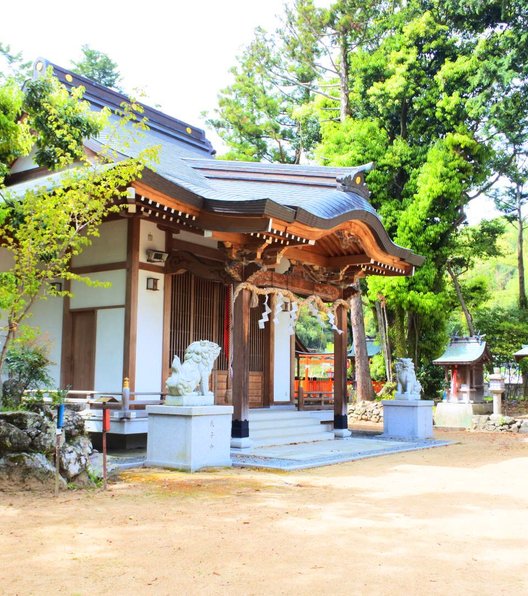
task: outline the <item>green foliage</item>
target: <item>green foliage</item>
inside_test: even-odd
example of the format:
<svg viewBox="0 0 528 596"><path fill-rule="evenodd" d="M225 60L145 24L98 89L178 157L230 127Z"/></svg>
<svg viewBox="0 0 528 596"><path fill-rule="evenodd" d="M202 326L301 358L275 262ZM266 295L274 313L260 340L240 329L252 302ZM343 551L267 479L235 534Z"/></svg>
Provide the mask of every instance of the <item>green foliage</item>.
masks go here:
<svg viewBox="0 0 528 596"><path fill-rule="evenodd" d="M379 354L374 355L370 361L370 371L371 379L375 381L382 381L386 380L386 372L384 358L380 352Z"/></svg>
<svg viewBox="0 0 528 596"><path fill-rule="evenodd" d="M301 342L310 350L316 352L332 351L327 349L327 344L333 340L333 332L327 327L322 327L319 321L309 312L307 307L301 306L298 319L296 326L295 331Z"/></svg>
<svg viewBox="0 0 528 596"><path fill-rule="evenodd" d="M255 38L239 58L239 64L231 69L234 82L220 92L215 117L209 119L208 123L216 128L217 132L230 148L229 152L222 158L255 161L265 160L282 163L299 163L302 155L309 151L319 137L319 127L317 118L308 110L299 109L298 105L309 98L305 90L298 91L289 82L276 80L274 73L284 68L283 63L284 58L275 46L275 40L259 27L255 32Z"/></svg>
<svg viewBox="0 0 528 596"><path fill-rule="evenodd" d="M421 384L423 390L422 397L425 399L437 399L441 398L445 387L445 376L443 368L435 365L429 362L421 365L418 369L416 373L417 378Z"/></svg>
<svg viewBox="0 0 528 596"><path fill-rule="evenodd" d="M30 82L26 87L20 104L25 112L25 119L20 119L20 111L14 109L11 114L12 122L18 129L18 139L23 139L16 147L17 155L28 154L32 145L26 142L27 131L31 130L35 142L37 163L52 169L62 169L53 178L20 194L11 193L8 189L3 189L0 204L0 247L6 249L13 263L8 271L0 273L0 307L4 314L0 328L6 338L0 354L0 368L10 343L17 335L35 300L55 295L70 295L66 288L59 292L50 284L58 278L67 281L77 280L90 285L97 285L88 278L71 272L69 268L71 257L83 251L98 234L101 223L109 213L120 211L119 203L131 181L138 179L145 164L154 155L152 150L140 152L137 158L113 162L113 153L110 146L103 147L97 160L88 161L82 144L87 136L96 136L106 124L105 134L110 143L116 142L122 128L139 132L144 124L138 118L133 107L124 105L119 122L113 129L108 123L109 112L94 112L86 102L82 101L82 89L67 90L49 72L45 77ZM8 149L0 156L4 169L9 165L13 152ZM13 88L9 83L0 88L0 98L5 87Z"/></svg>
<svg viewBox="0 0 528 596"><path fill-rule="evenodd" d="M486 259L497 260L498 224L485 224L476 231L464 231L465 208L473 198L488 190L502 173L520 185L518 162L528 139L528 16L524 0L417 0L393 2L338 0L326 8L318 8L312 0L294 0L285 11L282 28L270 35L259 32L233 72L236 83L222 94L216 125L231 148L230 157L298 162L299 154L292 150L298 130L288 137L280 126L298 113L317 117L322 139L313 154L325 165L352 166L372 161L377 165L367 176L372 201L394 241L427 257L412 279L369 278L369 299L374 302L380 293L385 297L392 345L397 356L412 356L417 365L424 364L440 354L447 340L446 327L451 310L457 307L445 273L449 265L471 310L487 299L484 279L472 279L469 270ZM499 276L510 284L510 263Z"/></svg>
<svg viewBox="0 0 528 596"><path fill-rule="evenodd" d="M122 91L119 85L119 81L121 77L117 64L107 54L91 48L86 44L81 47L83 58L78 62L72 62L74 66L72 71L84 76L93 81L101 85L118 91Z"/></svg>
<svg viewBox="0 0 528 596"><path fill-rule="evenodd" d="M493 357L494 366L500 366L513 361L513 354L519 350L523 345L528 344L528 314L525 309L520 309L514 306L510 307L495 306L491 308L483 308L478 310L475 315L475 326L483 334Z"/></svg>
<svg viewBox="0 0 528 596"><path fill-rule="evenodd" d="M2 84L8 80L12 80L21 86L31 75L31 62L25 61L21 52L14 53L9 45L0 42L0 84Z"/></svg>
<svg viewBox="0 0 528 596"><path fill-rule="evenodd" d="M69 91L53 76L51 67L46 77L39 78L29 82L26 87L23 108L28 115L35 131L36 159L37 163L46 167L51 170L64 168L73 162L82 159L84 155L83 140L98 134L102 129L107 113L96 114L91 111L88 103L82 101L83 89L77 88Z"/></svg>
<svg viewBox="0 0 528 596"><path fill-rule="evenodd" d="M7 173L9 165L18 157L26 154L30 151L32 144L31 130L27 121L21 120L23 109L23 103L24 97L16 81L10 78L8 81L0 84L0 188ZM0 210L0 225L2 215Z"/></svg>
<svg viewBox="0 0 528 596"><path fill-rule="evenodd" d="M7 351L5 358L5 367L8 378L3 384L2 391L2 406L12 409L19 408L24 391L30 389L36 389L42 386L49 386L52 381L49 375L48 370L50 363L46 348L33 342L18 341L13 343Z"/></svg>

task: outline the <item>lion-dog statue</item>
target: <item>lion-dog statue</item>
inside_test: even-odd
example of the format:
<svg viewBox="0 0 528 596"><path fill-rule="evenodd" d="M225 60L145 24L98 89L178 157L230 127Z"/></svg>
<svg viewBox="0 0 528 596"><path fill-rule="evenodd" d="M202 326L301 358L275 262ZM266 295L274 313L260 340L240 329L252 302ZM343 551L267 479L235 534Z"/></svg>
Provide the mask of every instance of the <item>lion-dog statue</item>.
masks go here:
<svg viewBox="0 0 528 596"><path fill-rule="evenodd" d="M396 378L397 382L396 399L419 400L422 390L422 386L416 378L414 364L411 358L399 358L396 362Z"/></svg>
<svg viewBox="0 0 528 596"><path fill-rule="evenodd" d="M174 356L171 367L172 369L172 375L166 380L166 385L169 395L179 396L186 395L201 395L206 396L211 394L208 389L209 385L209 379L216 359L220 353L221 349L216 343L205 340L200 340L192 343L187 347L184 358L183 364L177 355ZM194 391L198 388L198 392Z"/></svg>

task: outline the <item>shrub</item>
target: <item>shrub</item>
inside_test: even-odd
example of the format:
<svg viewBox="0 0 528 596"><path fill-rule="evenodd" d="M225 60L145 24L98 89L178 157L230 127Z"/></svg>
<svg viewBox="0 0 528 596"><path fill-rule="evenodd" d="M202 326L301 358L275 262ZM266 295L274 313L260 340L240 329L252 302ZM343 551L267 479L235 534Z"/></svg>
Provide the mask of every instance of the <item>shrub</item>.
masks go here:
<svg viewBox="0 0 528 596"><path fill-rule="evenodd" d="M4 408L15 409L20 407L21 400L25 391L29 389L37 389L43 386L49 386L52 382L48 370L49 365L51 364L47 354L47 350L42 346L31 343L19 343L12 346L8 351L5 361L5 365L8 378L3 384L2 389L2 405Z"/></svg>

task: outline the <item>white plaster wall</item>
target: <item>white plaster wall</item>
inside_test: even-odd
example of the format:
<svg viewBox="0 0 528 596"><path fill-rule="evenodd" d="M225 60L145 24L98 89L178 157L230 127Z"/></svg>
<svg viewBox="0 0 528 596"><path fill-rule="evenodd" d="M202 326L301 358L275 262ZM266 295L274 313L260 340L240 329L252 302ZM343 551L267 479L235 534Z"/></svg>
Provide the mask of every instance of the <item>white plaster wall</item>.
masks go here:
<svg viewBox="0 0 528 596"><path fill-rule="evenodd" d="M100 228L100 236L92 239L92 244L88 247L79 255L72 257L72 267L78 267L120 262L126 261L127 255L127 219L104 222Z"/></svg>
<svg viewBox="0 0 528 596"><path fill-rule="evenodd" d="M36 147L34 147L28 156L21 157L17 159L10 169L11 174L17 173L29 170L38 167L38 164L35 162L34 157L36 153Z"/></svg>
<svg viewBox="0 0 528 596"><path fill-rule="evenodd" d="M290 345L291 337L288 331L289 321L289 312L281 312L279 315L279 321L275 328L274 365L274 402L290 402L290 366L291 354Z"/></svg>
<svg viewBox="0 0 528 596"><path fill-rule="evenodd" d="M24 322L33 327L38 328L40 332L38 338L38 343L46 346L49 351L49 358L52 363L49 369L55 387L60 387L60 367L62 347L63 297L49 297L49 298L37 300L33 306L29 318Z"/></svg>
<svg viewBox="0 0 528 596"><path fill-rule="evenodd" d="M137 333L136 366L136 392L146 392L159 391L161 387L162 360L164 293L164 275L140 270L138 284L138 310ZM159 291L146 290L146 277L155 277L159 279Z"/></svg>
<svg viewBox="0 0 528 596"><path fill-rule="evenodd" d="M113 392L120 392L122 387L123 375L125 308L112 308L110 309L102 309L97 311L96 348L95 371L95 387L96 391Z"/></svg>
<svg viewBox="0 0 528 596"><path fill-rule="evenodd" d="M166 251L166 235L164 231L159 229L155 223L142 220L140 224L139 258L140 262L147 262L146 249L152 249L162 251Z"/></svg>
<svg viewBox="0 0 528 596"><path fill-rule="evenodd" d="M40 332L38 339L38 343L46 345L49 350L49 357L52 363L49 370L55 386L59 387L60 379L61 343L63 308L63 299L59 297L48 297L50 298L37 300L30 311L30 316L23 322L29 326L39 328ZM0 271L8 271L12 266L13 262L10 253L5 249L0 249ZM0 326L6 325L6 314L0 311ZM3 342L5 334L0 331L0 346Z"/></svg>
<svg viewBox="0 0 528 596"><path fill-rule="evenodd" d="M92 273L88 276L91 280L110 283L110 287L90 287L79 281L72 281L72 290L73 296L70 303L70 309L90 308L114 306L124 306L126 293L126 270L107 271Z"/></svg>
<svg viewBox="0 0 528 596"><path fill-rule="evenodd" d="M11 254L8 250L4 248L0 248L0 271L7 271L12 268L13 263L13 259Z"/></svg>

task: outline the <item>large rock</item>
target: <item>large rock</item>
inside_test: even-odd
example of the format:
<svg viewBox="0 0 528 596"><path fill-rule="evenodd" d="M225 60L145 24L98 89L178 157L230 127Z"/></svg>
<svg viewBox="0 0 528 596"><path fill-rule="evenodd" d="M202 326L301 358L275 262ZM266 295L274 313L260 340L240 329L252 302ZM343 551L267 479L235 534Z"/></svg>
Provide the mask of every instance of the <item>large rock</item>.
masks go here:
<svg viewBox="0 0 528 596"><path fill-rule="evenodd" d="M22 411L8 412L0 413L0 424L3 422L20 430L29 438L30 444L26 446L26 440L20 439L20 447L15 447L9 451L16 452L40 452L45 454L49 454L53 453L55 441L55 433L53 423L47 418L38 413ZM15 433L17 437L21 437L20 433ZM0 449L0 453L8 452ZM8 425L7 430L10 430Z"/></svg>
<svg viewBox="0 0 528 596"><path fill-rule="evenodd" d="M24 488L28 489L45 487L52 489L55 485L55 468L43 453L11 453L0 458L0 489ZM66 487L65 479L59 478L59 485L62 489Z"/></svg>
<svg viewBox="0 0 528 596"><path fill-rule="evenodd" d="M63 444L60 451L60 467L61 475L65 477L68 481L73 481L86 470L89 465L89 457L93 451L92 443L87 436L79 436L72 440Z"/></svg>
<svg viewBox="0 0 528 596"><path fill-rule="evenodd" d="M31 488L55 483L55 469L51 463L55 449L56 431L56 410L36 404L34 411L17 411L0 413L0 482L0 486ZM93 484L89 474L89 457L93 450L90 440L84 433L84 419L76 412L65 410L64 436L65 440L60 451L61 486L65 486L67 481L84 486Z"/></svg>
<svg viewBox="0 0 528 596"><path fill-rule="evenodd" d="M67 440L84 435L85 431L85 423L84 419L78 412L67 409L65 412L64 421L64 425L63 429Z"/></svg>
<svg viewBox="0 0 528 596"><path fill-rule="evenodd" d="M29 451L31 443L31 439L28 434L10 423L0 419L0 456L8 453Z"/></svg>

